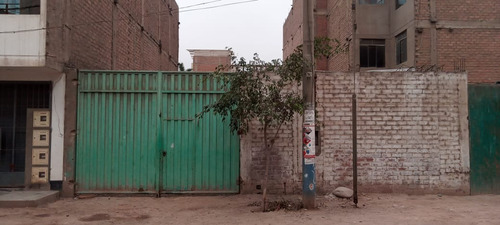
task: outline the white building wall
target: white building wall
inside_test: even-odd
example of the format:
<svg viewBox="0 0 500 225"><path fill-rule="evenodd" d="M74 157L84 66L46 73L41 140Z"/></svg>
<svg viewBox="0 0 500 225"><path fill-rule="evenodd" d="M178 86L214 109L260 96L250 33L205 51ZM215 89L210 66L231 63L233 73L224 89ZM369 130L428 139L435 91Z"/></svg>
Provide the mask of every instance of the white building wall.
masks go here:
<svg viewBox="0 0 500 225"><path fill-rule="evenodd" d="M51 119L52 123L51 125L52 129L51 136L51 150L50 173L50 181L63 181L63 166L64 144L64 131L65 101L65 92L66 76L62 74L59 80L53 81Z"/></svg>
<svg viewBox="0 0 500 225"><path fill-rule="evenodd" d="M0 15L0 67L38 67L45 66L46 38L46 17L47 7L46 0L41 0L40 15Z"/></svg>

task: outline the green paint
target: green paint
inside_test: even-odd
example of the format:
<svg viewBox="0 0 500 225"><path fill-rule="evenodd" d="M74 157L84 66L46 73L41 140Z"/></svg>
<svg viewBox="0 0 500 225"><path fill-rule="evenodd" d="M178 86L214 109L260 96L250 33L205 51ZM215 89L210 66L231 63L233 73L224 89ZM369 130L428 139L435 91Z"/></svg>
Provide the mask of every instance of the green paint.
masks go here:
<svg viewBox="0 0 500 225"><path fill-rule="evenodd" d="M215 101L223 93L212 80L207 79L207 74L191 73L140 72L114 71L81 71L79 75L76 164L77 193L111 193L115 192L130 193L142 191L150 193L166 192L171 193L187 192L198 193L237 193L239 189L238 181L239 171L239 137L231 132L227 122L223 122L221 117L210 114L199 120L195 115L202 111L203 106Z"/></svg>
<svg viewBox="0 0 500 225"><path fill-rule="evenodd" d="M472 194L500 194L500 85L482 85L472 84L468 86L469 96L469 108L471 159L471 190Z"/></svg>

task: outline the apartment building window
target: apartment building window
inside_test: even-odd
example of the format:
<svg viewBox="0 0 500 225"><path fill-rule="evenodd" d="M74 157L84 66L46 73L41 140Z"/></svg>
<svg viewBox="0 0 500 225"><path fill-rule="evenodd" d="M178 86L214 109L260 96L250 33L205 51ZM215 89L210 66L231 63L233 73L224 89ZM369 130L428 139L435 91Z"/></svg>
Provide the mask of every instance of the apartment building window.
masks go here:
<svg viewBox="0 0 500 225"><path fill-rule="evenodd" d="M0 14L40 14L40 0L0 0Z"/></svg>
<svg viewBox="0 0 500 225"><path fill-rule="evenodd" d="M359 4L380 4L378 5L384 4L384 0L359 0Z"/></svg>
<svg viewBox="0 0 500 225"><path fill-rule="evenodd" d="M397 9L406 3L407 0L396 0L396 9Z"/></svg>
<svg viewBox="0 0 500 225"><path fill-rule="evenodd" d="M361 39L360 42L360 67L385 67L385 40L383 39Z"/></svg>
<svg viewBox="0 0 500 225"><path fill-rule="evenodd" d="M396 36L396 56L397 64L400 64L407 61L407 32L405 31Z"/></svg>

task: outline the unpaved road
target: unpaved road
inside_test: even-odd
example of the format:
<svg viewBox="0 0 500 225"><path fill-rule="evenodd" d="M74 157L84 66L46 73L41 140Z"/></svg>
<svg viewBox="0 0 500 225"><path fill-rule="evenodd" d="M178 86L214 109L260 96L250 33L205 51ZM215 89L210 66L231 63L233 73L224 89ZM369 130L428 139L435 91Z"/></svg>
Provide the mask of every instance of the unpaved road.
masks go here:
<svg viewBox="0 0 500 225"><path fill-rule="evenodd" d="M369 224L373 225L400 224L500 224L500 196L447 196L427 195L374 194L360 195L360 208L355 208L350 201L328 197L322 197L318 199L319 209L313 210L286 211L282 210L267 213L257 212L259 207L250 205L260 200L260 195L202 196L176 196L160 198L144 197L98 197L87 199L64 199L48 205L36 208L8 209L0 209L0 224L55 224L194 224L254 224L258 225L277 224ZM296 200L300 196L285 196Z"/></svg>

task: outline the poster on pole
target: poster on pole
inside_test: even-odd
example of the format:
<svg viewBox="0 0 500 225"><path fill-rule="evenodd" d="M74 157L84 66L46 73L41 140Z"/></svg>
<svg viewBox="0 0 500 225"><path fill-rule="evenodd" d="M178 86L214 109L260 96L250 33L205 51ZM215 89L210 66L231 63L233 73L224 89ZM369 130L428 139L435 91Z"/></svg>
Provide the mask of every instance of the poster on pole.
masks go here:
<svg viewBox="0 0 500 225"><path fill-rule="evenodd" d="M314 164L315 152L315 124L313 123L304 123L303 126L303 150L304 164L307 165Z"/></svg>

